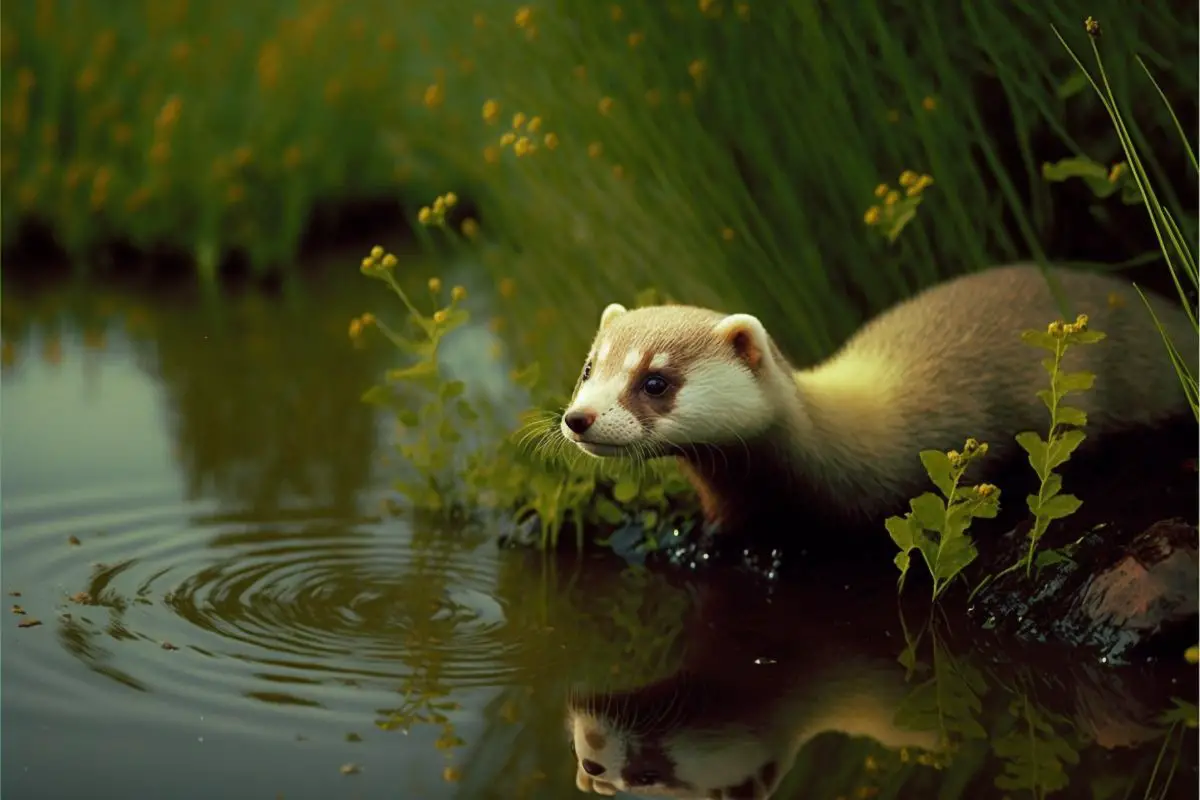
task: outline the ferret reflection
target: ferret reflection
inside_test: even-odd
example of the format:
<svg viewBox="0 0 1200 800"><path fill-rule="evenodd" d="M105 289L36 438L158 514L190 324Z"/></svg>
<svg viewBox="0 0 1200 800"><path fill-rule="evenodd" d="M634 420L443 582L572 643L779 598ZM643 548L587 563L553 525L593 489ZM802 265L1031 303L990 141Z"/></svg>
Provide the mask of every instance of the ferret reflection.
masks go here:
<svg viewBox="0 0 1200 800"><path fill-rule="evenodd" d="M901 669L894 659L832 658L827 663L796 665L745 656L736 659L727 652L724 663L692 664L665 680L621 692L573 692L568 701L567 727L577 762L576 787L583 792L611 796L619 791L634 795L719 800L763 800L772 796L806 742L826 731L871 737L888 747L935 748L936 734L905 730L892 722L897 708L908 690Z"/></svg>

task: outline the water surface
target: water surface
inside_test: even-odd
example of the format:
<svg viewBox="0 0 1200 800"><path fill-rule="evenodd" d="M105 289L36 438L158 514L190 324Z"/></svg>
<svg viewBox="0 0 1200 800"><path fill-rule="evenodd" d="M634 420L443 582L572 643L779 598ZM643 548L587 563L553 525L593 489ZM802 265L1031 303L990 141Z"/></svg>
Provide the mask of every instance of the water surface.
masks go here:
<svg viewBox="0 0 1200 800"><path fill-rule="evenodd" d="M845 576L764 596L743 582L649 575L602 558L543 557L496 549L485 531L421 526L381 513L389 424L358 399L392 357L384 348L354 349L345 333L351 315L391 309L386 293L357 274L349 269L320 273L296 295L276 299L248 293L209 303L191 293L61 285L33 290L6 287L2 308L3 587L10 610L3 627L3 792L6 797L322 797L579 797L565 724L570 691L637 687L681 669L731 684L725 717L779 708L790 736L805 728L815 738L796 753L778 797L1016 797L1050 789L1075 797L1196 796L1196 735L1158 719L1176 697L1196 701L1194 671L1160 668L1124 671L1068 658L1049 666L1032 655L976 648L971 631L945 631L899 616L892 586L870 588ZM888 739L896 720L959 743L934 759Z"/></svg>

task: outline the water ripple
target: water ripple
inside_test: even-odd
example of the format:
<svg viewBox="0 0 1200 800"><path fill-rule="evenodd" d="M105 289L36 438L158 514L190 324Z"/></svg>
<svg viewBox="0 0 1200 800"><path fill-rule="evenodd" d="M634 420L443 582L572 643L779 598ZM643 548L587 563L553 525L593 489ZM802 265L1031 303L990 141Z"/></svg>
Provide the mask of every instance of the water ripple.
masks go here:
<svg viewBox="0 0 1200 800"><path fill-rule="evenodd" d="M28 616L41 619L45 627L17 631L14 623L5 626L6 667L22 671L23 703L56 706L84 696L92 713L105 713L105 703L93 703L94 681L51 653L39 631L55 630L58 644L91 671L129 689L170 698L162 712L223 716L243 727L247 701L259 702L256 724L273 724L262 717L336 709L349 725L362 725L364 716L396 704L396 694L420 675L436 670L439 691L497 685L512 668L513 637L506 635L506 609L494 598L495 554L490 547L473 547L447 534L416 544L403 524L317 509L297 509L268 516L217 514L215 504L183 502L174 491L143 487L5 500L3 550L5 590L18 590Z"/></svg>

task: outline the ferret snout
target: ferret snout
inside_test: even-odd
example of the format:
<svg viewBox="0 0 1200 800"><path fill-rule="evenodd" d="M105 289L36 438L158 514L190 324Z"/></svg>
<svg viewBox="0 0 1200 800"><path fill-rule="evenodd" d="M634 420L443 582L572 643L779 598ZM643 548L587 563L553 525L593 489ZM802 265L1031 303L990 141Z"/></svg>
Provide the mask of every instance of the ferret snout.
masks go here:
<svg viewBox="0 0 1200 800"><path fill-rule="evenodd" d="M581 765L584 771L589 775L594 777L602 775L606 772L605 767L594 761L587 759L583 759Z"/></svg>
<svg viewBox="0 0 1200 800"><path fill-rule="evenodd" d="M564 416L563 421L567 428L577 435L581 435L587 431L594 423L597 417L596 413L589 409L575 409L567 412Z"/></svg>

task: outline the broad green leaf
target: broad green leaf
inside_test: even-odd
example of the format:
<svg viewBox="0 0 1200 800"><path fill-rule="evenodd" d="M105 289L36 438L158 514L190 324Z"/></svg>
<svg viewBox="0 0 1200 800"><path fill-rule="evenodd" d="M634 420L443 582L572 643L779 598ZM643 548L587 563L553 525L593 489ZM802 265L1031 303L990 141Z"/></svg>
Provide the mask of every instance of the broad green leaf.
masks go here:
<svg viewBox="0 0 1200 800"><path fill-rule="evenodd" d="M1076 407L1061 405L1056 410L1057 423L1063 425L1069 425L1079 427L1085 427L1087 420L1087 415L1083 410Z"/></svg>
<svg viewBox="0 0 1200 800"><path fill-rule="evenodd" d="M458 380L445 382L441 388L440 393L442 398L448 400L462 395L465 390L465 382Z"/></svg>
<svg viewBox="0 0 1200 800"><path fill-rule="evenodd" d="M642 498L645 502L653 504L661 503L665 498L665 490L663 484L655 484L642 490Z"/></svg>
<svg viewBox="0 0 1200 800"><path fill-rule="evenodd" d="M1021 333L1022 341L1032 346L1047 350L1050 352L1056 352L1057 346L1057 340L1045 331L1031 330L1027 330Z"/></svg>
<svg viewBox="0 0 1200 800"><path fill-rule="evenodd" d="M1043 501L1037 515L1048 520L1060 519L1071 515L1082 505L1082 501L1073 495L1067 494L1059 494Z"/></svg>
<svg viewBox="0 0 1200 800"><path fill-rule="evenodd" d="M949 459L945 453L937 450L925 450L920 452L919 457L930 479L947 498L953 490L953 481L951 475L951 467Z"/></svg>
<svg viewBox="0 0 1200 800"><path fill-rule="evenodd" d="M1068 556L1059 550L1053 549L1040 551L1035 559L1035 566L1039 569L1059 563L1075 564L1075 562Z"/></svg>
<svg viewBox="0 0 1200 800"><path fill-rule="evenodd" d="M1082 371L1070 373L1059 373L1056 380L1056 386L1059 391L1064 393L1070 391L1076 392L1091 389L1095 380L1095 374L1090 372Z"/></svg>
<svg viewBox="0 0 1200 800"><path fill-rule="evenodd" d="M932 493L926 492L910 501L913 517L923 528L934 531L940 531L945 518L946 508L944 500Z"/></svg>
<svg viewBox="0 0 1200 800"><path fill-rule="evenodd" d="M890 224L884 232L885 237L889 243L894 243L904 228L915 218L917 207L920 203L920 197L908 198L900 204L893 206L893 216Z"/></svg>
<svg viewBox="0 0 1200 800"><path fill-rule="evenodd" d="M910 517L891 516L885 520L885 526L895 544L902 550L906 552L916 546L914 538L913 522Z"/></svg>
<svg viewBox="0 0 1200 800"><path fill-rule="evenodd" d="M1050 473L1042 484L1041 496L1043 500L1048 499L1056 495L1061 491L1062 485L1062 477L1057 473Z"/></svg>
<svg viewBox="0 0 1200 800"><path fill-rule="evenodd" d="M1044 480L1045 476L1042 464L1047 454L1047 444L1037 432L1027 431L1016 435L1015 439L1019 446L1029 454L1029 462L1037 473L1039 478Z"/></svg>
<svg viewBox="0 0 1200 800"><path fill-rule="evenodd" d="M657 526L659 519L658 511L650 510L642 512L642 526L647 529L652 529Z"/></svg>
<svg viewBox="0 0 1200 800"><path fill-rule="evenodd" d="M405 426L411 428L416 428L421 424L420 419L417 413L411 410L405 410L400 412L397 416L398 421Z"/></svg>
<svg viewBox="0 0 1200 800"><path fill-rule="evenodd" d="M639 489L638 483L630 479L622 479L615 484L613 488L613 496L616 501L620 503L628 503L637 497Z"/></svg>
<svg viewBox="0 0 1200 800"><path fill-rule="evenodd" d="M904 583L910 564L910 557L908 551L899 551L894 558L894 563L901 574L898 579L898 589L902 591Z"/></svg>
<svg viewBox="0 0 1200 800"><path fill-rule="evenodd" d="M976 558L978 552L968 536L953 536L943 541L939 549L933 573L936 578L948 581L957 575Z"/></svg>
<svg viewBox="0 0 1200 800"><path fill-rule="evenodd" d="M1054 163L1044 163L1042 171L1043 178L1052 182L1060 182L1073 178L1083 179L1096 197L1103 199L1114 193L1119 187L1118 183L1109 180L1110 170L1105 166L1085 157L1066 158Z"/></svg>
<svg viewBox="0 0 1200 800"><path fill-rule="evenodd" d="M1048 447L1047 469L1052 470L1066 462L1087 436L1080 430L1069 430L1054 438Z"/></svg>
<svg viewBox="0 0 1200 800"><path fill-rule="evenodd" d="M1043 389L1036 392L1036 396L1041 400L1048 411L1052 411L1057 398L1054 392L1050 389Z"/></svg>

